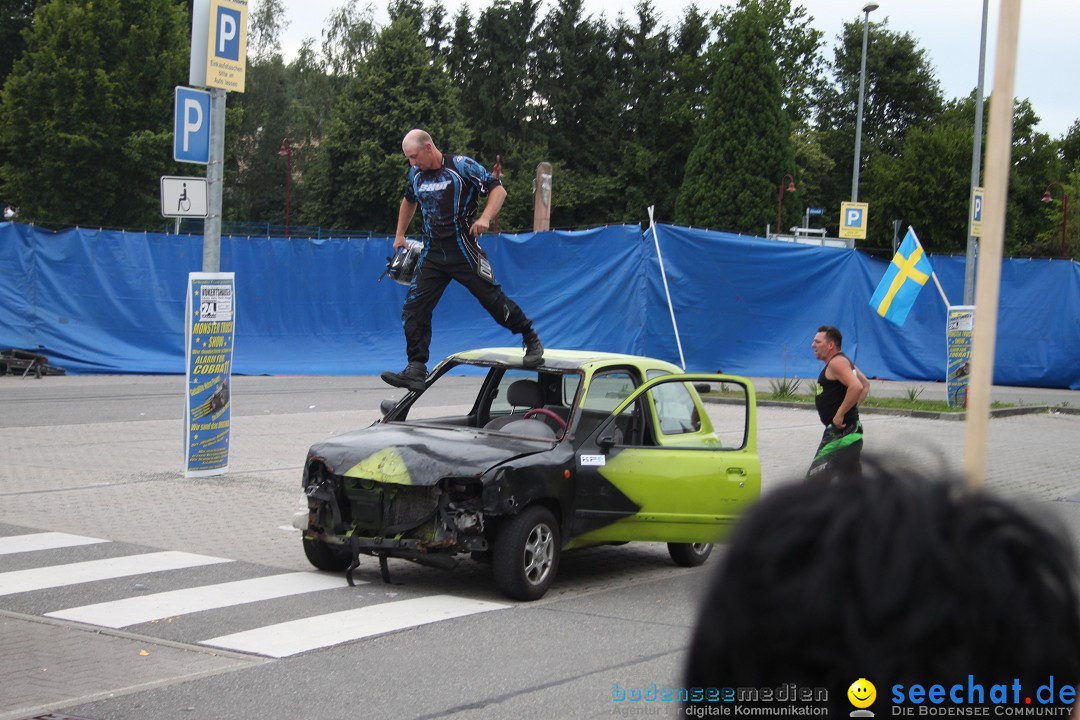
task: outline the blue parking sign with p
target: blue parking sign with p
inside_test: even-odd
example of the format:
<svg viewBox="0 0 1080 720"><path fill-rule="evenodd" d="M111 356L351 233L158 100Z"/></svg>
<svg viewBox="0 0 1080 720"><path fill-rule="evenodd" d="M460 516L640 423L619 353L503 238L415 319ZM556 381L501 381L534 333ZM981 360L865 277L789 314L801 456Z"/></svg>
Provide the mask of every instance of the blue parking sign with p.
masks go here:
<svg viewBox="0 0 1080 720"><path fill-rule="evenodd" d="M854 228L861 227L863 223L863 212L862 208L850 207L846 209L845 225Z"/></svg>
<svg viewBox="0 0 1080 720"><path fill-rule="evenodd" d="M236 62L240 60L241 35L240 31L242 18L239 10L226 7L220 5L216 7L217 13L214 20L217 28L216 39L216 45L214 49L214 55L219 58Z"/></svg>
<svg viewBox="0 0 1080 720"><path fill-rule="evenodd" d="M208 164L210 143L210 119L211 97L209 92L185 87L177 86L175 93L174 139L174 159L179 162Z"/></svg>

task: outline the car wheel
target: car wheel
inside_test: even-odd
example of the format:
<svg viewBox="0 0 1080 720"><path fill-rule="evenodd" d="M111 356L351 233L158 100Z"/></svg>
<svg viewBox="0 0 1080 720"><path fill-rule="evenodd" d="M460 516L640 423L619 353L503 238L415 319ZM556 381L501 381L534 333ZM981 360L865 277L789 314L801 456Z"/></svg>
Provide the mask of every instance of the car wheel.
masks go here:
<svg viewBox="0 0 1080 720"><path fill-rule="evenodd" d="M351 564L351 559L347 553L335 549L324 542L303 537L303 543L304 553L311 564L317 569L330 572L340 572L346 570Z"/></svg>
<svg viewBox="0 0 1080 720"><path fill-rule="evenodd" d="M545 594L556 573L561 553L561 540L558 526L554 516L549 510L541 506L532 506L519 514L505 520L499 528L494 549L494 574L497 587L510 599L530 601L538 599Z"/></svg>
<svg viewBox="0 0 1080 720"><path fill-rule="evenodd" d="M668 543L667 547L671 558L677 565L685 567L696 567L705 563L712 550L712 544L702 543Z"/></svg>

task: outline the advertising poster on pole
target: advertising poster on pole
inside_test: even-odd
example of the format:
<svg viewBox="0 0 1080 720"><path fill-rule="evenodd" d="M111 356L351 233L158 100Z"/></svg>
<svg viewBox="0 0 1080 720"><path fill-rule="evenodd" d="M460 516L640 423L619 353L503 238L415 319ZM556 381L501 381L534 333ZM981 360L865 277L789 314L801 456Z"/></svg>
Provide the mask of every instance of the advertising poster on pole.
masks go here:
<svg viewBox="0 0 1080 720"><path fill-rule="evenodd" d="M230 387L234 339L235 285L234 272L222 273L190 273L186 298L185 327L186 340L185 443L185 477L202 477L223 474L228 470L231 421Z"/></svg>
<svg viewBox="0 0 1080 720"><path fill-rule="evenodd" d="M970 367L975 306L950 306L948 310L947 331L947 354L948 362L946 378L947 398L949 406L966 406Z"/></svg>

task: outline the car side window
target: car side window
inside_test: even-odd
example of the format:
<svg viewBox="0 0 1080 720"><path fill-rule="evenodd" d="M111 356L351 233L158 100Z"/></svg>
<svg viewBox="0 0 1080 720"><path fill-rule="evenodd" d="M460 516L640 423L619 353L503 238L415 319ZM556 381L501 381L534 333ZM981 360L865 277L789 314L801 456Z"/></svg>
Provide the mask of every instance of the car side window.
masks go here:
<svg viewBox="0 0 1080 720"><path fill-rule="evenodd" d="M595 374L588 388L587 394L582 405L583 410L608 414L612 411L627 397L632 393L637 384L629 371L623 370ZM623 414L628 414L632 413L632 407L628 407Z"/></svg>
<svg viewBox="0 0 1080 720"><path fill-rule="evenodd" d="M656 412L656 417L660 434L673 435L696 432L701 429L701 422L693 399L685 384L676 382L668 382L656 386L648 392Z"/></svg>

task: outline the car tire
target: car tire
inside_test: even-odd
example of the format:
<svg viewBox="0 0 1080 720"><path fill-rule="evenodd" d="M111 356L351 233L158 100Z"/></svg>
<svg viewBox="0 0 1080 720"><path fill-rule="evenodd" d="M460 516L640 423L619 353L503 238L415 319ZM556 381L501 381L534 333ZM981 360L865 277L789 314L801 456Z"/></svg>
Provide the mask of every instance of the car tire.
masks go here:
<svg viewBox="0 0 1080 720"><path fill-rule="evenodd" d="M713 546L712 544L699 543L668 543L667 545L670 557L677 565L684 567L698 567L705 563L711 553Z"/></svg>
<svg viewBox="0 0 1080 720"><path fill-rule="evenodd" d="M324 542L303 537L303 544L304 552L311 565L320 570L330 572L340 572L346 570L351 564L351 559L347 553L335 549Z"/></svg>
<svg viewBox="0 0 1080 720"><path fill-rule="evenodd" d="M546 593L557 571L561 552L561 539L558 525L552 512L543 506L535 505L503 521L498 531L494 549L494 574L496 585L503 594L514 600L530 601L538 599Z"/></svg>

